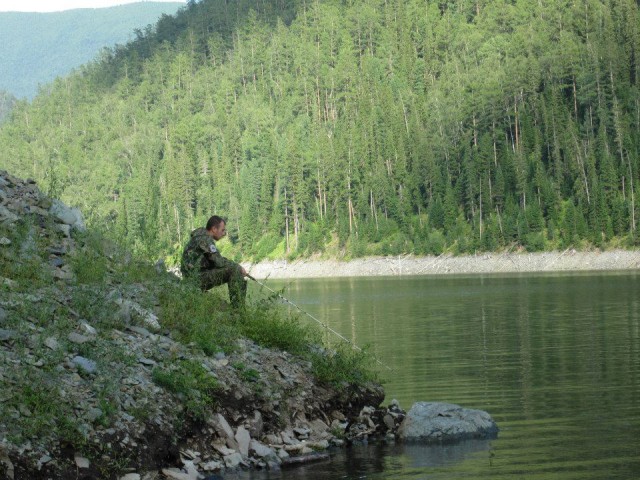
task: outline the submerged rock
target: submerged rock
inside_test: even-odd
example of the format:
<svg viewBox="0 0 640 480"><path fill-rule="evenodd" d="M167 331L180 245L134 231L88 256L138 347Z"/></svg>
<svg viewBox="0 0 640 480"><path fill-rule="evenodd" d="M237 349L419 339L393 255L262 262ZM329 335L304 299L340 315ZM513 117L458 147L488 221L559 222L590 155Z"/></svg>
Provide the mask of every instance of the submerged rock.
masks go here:
<svg viewBox="0 0 640 480"><path fill-rule="evenodd" d="M467 439L476 439L495 438L498 432L498 428L495 422L487 412L480 410L468 409L454 404L435 402L417 402L411 408L404 419L398 431L398 437L401 441L410 442L454 442Z"/></svg>

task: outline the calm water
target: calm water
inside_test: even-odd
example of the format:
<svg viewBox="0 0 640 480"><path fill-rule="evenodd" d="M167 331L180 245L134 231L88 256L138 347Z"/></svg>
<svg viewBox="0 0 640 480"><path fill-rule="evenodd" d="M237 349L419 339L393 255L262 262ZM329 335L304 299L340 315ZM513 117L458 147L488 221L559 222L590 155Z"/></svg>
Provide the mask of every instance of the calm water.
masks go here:
<svg viewBox="0 0 640 480"><path fill-rule="evenodd" d="M299 280L292 282L267 282L271 288L284 288L284 295L359 345L367 345L393 372L384 371L387 402L396 397L407 411L415 401L446 401L489 411L501 429L497 440L436 447L372 445L335 453L330 461L280 473L255 475L251 478L322 479L438 479L471 478L583 479L640 478L640 273L538 274L489 276L401 277Z"/></svg>

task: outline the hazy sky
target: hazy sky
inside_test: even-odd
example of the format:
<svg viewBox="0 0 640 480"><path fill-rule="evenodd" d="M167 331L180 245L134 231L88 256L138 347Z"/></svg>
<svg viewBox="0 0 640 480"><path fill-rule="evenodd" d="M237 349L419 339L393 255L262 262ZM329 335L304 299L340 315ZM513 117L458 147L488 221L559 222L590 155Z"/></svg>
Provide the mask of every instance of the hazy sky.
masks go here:
<svg viewBox="0 0 640 480"><path fill-rule="evenodd" d="M50 12L81 8L98 8L137 2L145 0L0 0L0 11L42 12ZM172 1L185 3L186 0L152 0L155 1Z"/></svg>

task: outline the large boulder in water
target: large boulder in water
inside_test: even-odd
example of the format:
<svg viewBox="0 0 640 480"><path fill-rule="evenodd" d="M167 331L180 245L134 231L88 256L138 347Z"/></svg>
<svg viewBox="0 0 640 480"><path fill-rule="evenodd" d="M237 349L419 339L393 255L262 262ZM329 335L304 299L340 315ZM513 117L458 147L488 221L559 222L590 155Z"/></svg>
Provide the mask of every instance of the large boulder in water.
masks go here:
<svg viewBox="0 0 640 480"><path fill-rule="evenodd" d="M401 441L410 442L425 442L429 443L452 442L467 439L475 439L496 438L498 430L497 425L488 413L484 411L464 408L459 405L435 402L416 402L410 409L398 430L398 437Z"/></svg>

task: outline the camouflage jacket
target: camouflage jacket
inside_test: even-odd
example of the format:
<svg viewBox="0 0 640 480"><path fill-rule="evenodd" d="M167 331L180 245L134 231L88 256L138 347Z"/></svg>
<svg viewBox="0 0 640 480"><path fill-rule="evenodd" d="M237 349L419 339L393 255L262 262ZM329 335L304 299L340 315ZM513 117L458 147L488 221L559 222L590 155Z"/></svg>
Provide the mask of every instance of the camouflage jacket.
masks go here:
<svg viewBox="0 0 640 480"><path fill-rule="evenodd" d="M220 254L213 239L207 232L205 228L198 228L191 233L191 237L183 252L181 262L181 271L184 276L190 276L198 273L202 271L218 268L224 268L238 265L234 262L227 259Z"/></svg>

